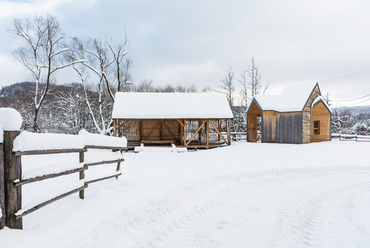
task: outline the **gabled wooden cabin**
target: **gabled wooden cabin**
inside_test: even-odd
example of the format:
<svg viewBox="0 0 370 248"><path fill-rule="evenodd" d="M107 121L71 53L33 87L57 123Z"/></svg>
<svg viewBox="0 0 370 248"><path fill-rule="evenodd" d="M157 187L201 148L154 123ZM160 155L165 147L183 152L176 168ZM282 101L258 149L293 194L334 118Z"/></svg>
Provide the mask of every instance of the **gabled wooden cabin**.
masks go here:
<svg viewBox="0 0 370 248"><path fill-rule="evenodd" d="M258 95L254 97L247 111L248 135L247 140L250 142L257 142L257 118L261 119L261 141L269 143L286 143L301 144L313 142L327 141L331 140L331 133L330 129L331 121L331 111L327 103L323 100L319 86L316 81L308 81L304 82L299 82L288 85L281 95Z"/></svg>
<svg viewBox="0 0 370 248"><path fill-rule="evenodd" d="M172 144L181 145L188 148L205 148L216 147L222 145L230 145L230 121L233 116L231 110L224 94L214 93L150 93L128 92L117 92L115 98L112 115L114 121L115 135L120 137L125 136L128 141L128 146L135 146L141 144L157 145L166 144Z"/></svg>

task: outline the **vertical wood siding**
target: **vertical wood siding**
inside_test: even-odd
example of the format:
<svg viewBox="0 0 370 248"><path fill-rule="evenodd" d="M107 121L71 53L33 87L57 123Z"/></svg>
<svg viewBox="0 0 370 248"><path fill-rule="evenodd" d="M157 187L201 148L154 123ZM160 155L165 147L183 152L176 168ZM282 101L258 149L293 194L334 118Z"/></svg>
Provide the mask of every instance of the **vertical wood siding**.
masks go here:
<svg viewBox="0 0 370 248"><path fill-rule="evenodd" d="M311 121L311 142L314 142L327 141L331 140L331 115L329 111L324 105L321 101L312 108ZM314 134L313 125L314 120L315 121L320 121L320 134Z"/></svg>
<svg viewBox="0 0 370 248"><path fill-rule="evenodd" d="M301 112L289 112L285 113L278 113L277 115L276 142L278 143L289 143L298 144L302 143L302 116Z"/></svg>

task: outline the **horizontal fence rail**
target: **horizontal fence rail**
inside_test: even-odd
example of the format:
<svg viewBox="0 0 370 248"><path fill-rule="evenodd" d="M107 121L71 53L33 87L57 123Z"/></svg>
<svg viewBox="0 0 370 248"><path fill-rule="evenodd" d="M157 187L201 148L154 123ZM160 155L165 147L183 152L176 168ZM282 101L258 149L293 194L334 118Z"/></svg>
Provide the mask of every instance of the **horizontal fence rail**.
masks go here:
<svg viewBox="0 0 370 248"><path fill-rule="evenodd" d="M332 134L332 138L339 138L339 140L344 141L355 141L370 141L370 136L362 135L346 134Z"/></svg>
<svg viewBox="0 0 370 248"><path fill-rule="evenodd" d="M58 149L40 150L18 151L13 151L13 141L19 135L20 131L6 131L4 135L4 160L6 164L3 163L3 156L1 156L0 165L0 179L0 202L2 207L5 206L0 217L0 230L5 226L14 229L22 229L22 217L23 217L41 208L70 195L78 192L81 199L84 199L84 190L88 188L89 184L112 178L117 178L121 175L120 166L124 160L122 157L122 151L127 149L127 147L113 146L86 145L84 148L72 149ZM67 175L74 173L79 173L79 179L76 184L68 185L64 188L58 189L42 199L39 199L22 208L22 193L21 189L23 185ZM75 164L50 165L27 171L22 176L21 156L59 154L64 154L66 153L79 153L79 162ZM91 166L111 164L117 164L116 169L114 172L85 179L85 171ZM120 151L119 156L94 159L90 159L85 161L84 157L88 149L106 149L114 151ZM1 170L7 168L2 174ZM5 204L1 203L5 198ZM3 195L3 191L8 192Z"/></svg>

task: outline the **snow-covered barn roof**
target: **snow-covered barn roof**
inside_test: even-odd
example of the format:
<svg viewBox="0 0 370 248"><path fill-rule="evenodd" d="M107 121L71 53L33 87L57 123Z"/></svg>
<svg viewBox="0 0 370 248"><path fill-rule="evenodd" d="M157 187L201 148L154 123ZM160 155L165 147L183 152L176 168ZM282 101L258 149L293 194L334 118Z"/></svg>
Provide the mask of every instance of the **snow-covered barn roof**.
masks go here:
<svg viewBox="0 0 370 248"><path fill-rule="evenodd" d="M254 100L258 103L262 110L271 110L279 112L293 112L302 111L308 99L312 93L316 85L318 84L317 81L304 81L302 82L297 82L289 84L285 89L280 95L258 95L254 96Z"/></svg>
<svg viewBox="0 0 370 248"><path fill-rule="evenodd" d="M218 93L150 93L128 92L117 92L115 96L115 101L112 115L113 119L170 119L201 118L213 118L217 119L228 118L232 118L233 116L225 95Z"/></svg>

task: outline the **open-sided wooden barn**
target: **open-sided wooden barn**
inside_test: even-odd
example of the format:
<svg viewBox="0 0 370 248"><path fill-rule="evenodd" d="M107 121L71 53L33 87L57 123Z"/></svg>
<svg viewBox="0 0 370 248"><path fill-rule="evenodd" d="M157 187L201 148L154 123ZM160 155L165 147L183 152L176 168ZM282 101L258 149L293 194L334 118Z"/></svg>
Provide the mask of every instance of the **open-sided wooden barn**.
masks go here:
<svg viewBox="0 0 370 248"><path fill-rule="evenodd" d="M258 95L254 97L247 111L248 135L247 141L253 142L257 142L257 118L261 117L261 141L269 143L290 143L299 144L331 140L331 134L330 129L331 121L331 111L329 107L322 97L318 83L315 81L307 81L303 82L299 82L288 85L281 95Z"/></svg>
<svg viewBox="0 0 370 248"><path fill-rule="evenodd" d="M114 121L115 135L120 137L125 136L128 141L128 146L133 146L141 144L172 144L181 145L188 148L194 147L199 148L203 148L216 147L225 144L230 144L230 121L233 116L231 110L224 94L214 93L149 93L127 92L116 93L112 116Z"/></svg>

